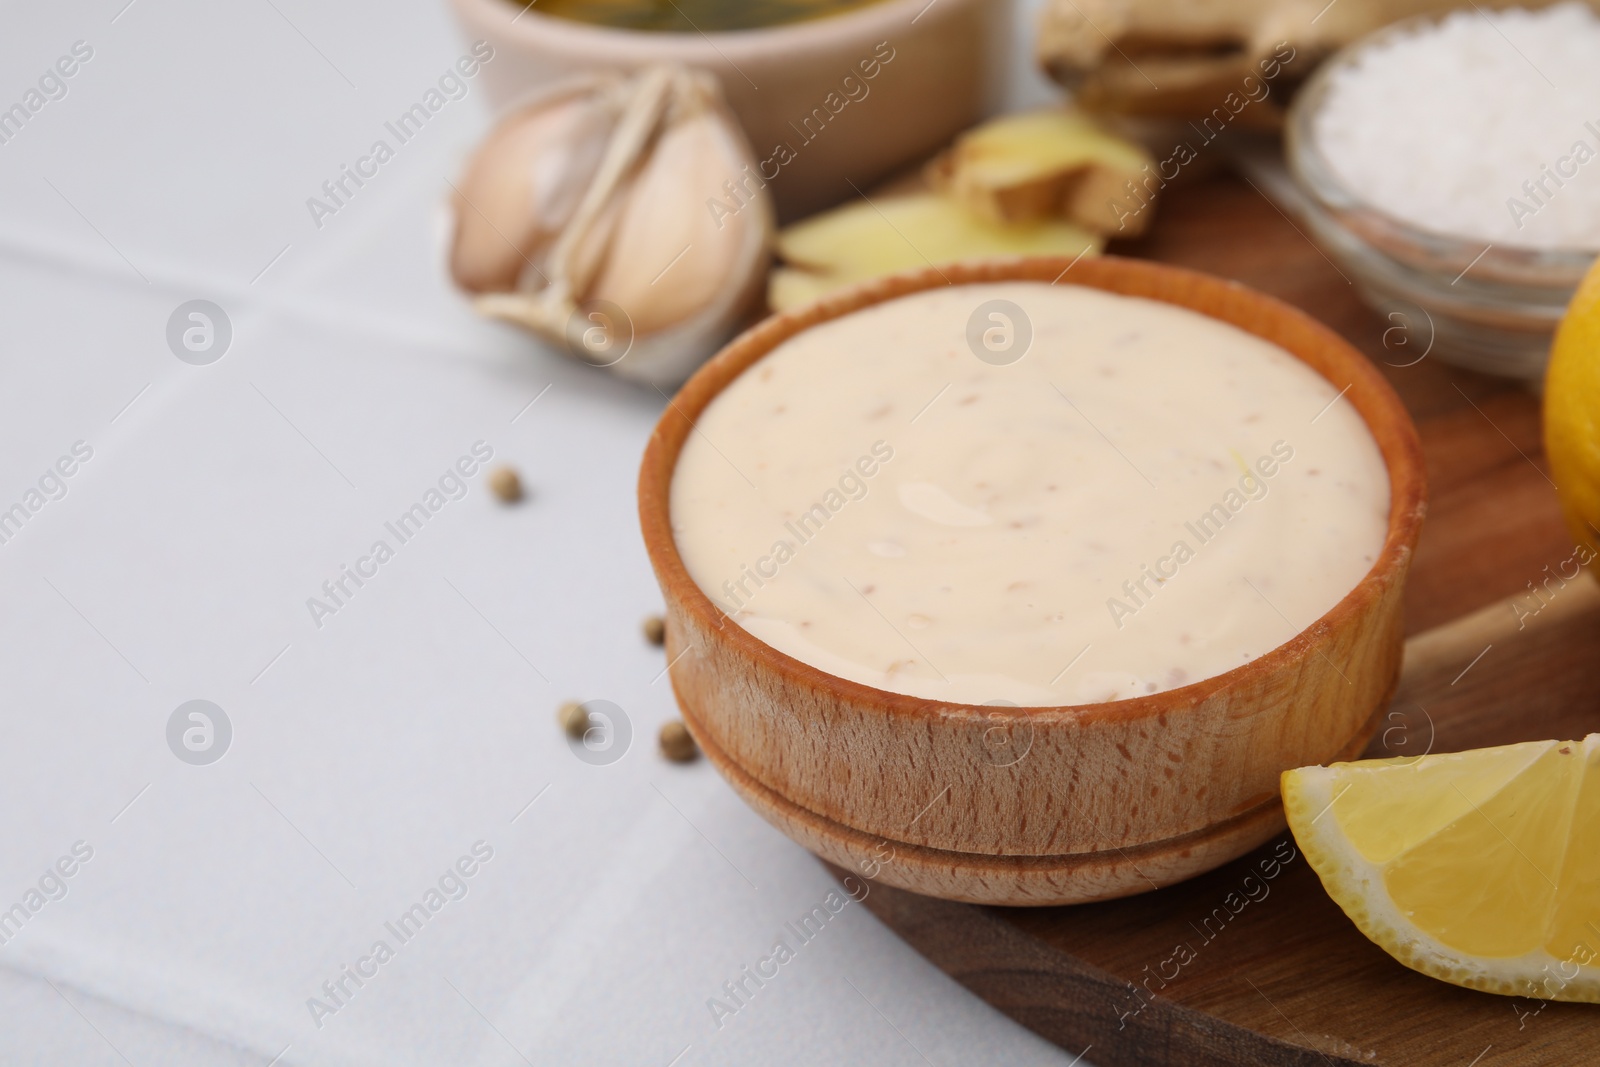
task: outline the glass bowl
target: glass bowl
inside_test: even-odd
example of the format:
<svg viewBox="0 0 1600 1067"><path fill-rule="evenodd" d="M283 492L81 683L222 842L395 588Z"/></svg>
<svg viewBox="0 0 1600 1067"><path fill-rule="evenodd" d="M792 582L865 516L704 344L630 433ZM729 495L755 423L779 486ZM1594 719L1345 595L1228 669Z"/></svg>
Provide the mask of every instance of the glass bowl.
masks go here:
<svg viewBox="0 0 1600 1067"><path fill-rule="evenodd" d="M1345 47L1317 69L1291 103L1286 128L1287 166L1305 200L1305 219L1318 245L1347 271L1369 305L1391 321L1401 321L1412 331L1420 330L1422 319L1431 324L1431 350L1444 360L1481 372L1525 379L1541 378L1553 334L1580 280L1596 258L1596 251L1515 247L1421 228L1366 202L1342 184L1314 138L1314 125L1336 73L1354 65L1364 50L1438 21L1429 15L1392 24Z"/></svg>

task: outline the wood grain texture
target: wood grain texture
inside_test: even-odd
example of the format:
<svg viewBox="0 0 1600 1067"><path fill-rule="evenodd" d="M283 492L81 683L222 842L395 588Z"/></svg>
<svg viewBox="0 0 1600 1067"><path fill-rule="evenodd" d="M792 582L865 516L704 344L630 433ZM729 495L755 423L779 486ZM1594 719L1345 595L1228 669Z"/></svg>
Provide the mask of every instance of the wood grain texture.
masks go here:
<svg viewBox="0 0 1600 1067"><path fill-rule="evenodd" d="M810 849L838 862L857 863L888 842L903 858L881 876L892 885L970 902L1047 904L1110 898L1196 874L1248 850L1282 828L1277 776L1286 768L1351 756L1364 746L1391 694L1399 667L1403 586L1425 508L1423 457L1412 421L1380 374L1337 335L1278 301L1205 275L1116 258L1074 261L1041 258L948 266L873 283L767 322L737 339L690 380L665 412L648 446L639 481L644 538L667 604L671 677L683 716L715 765L755 808ZM1329 380L1366 421L1388 466L1392 489L1386 541L1370 573L1328 613L1266 655L1216 677L1151 696L1094 705L1003 710L901 696L834 677L777 652L728 620L689 577L674 546L669 511L671 471L698 415L728 383L787 338L826 320L914 291L951 284L1004 280L1063 281L1170 302L1231 323L1286 348ZM1004 730L1026 758L998 760L991 737Z"/></svg>
<svg viewBox="0 0 1600 1067"><path fill-rule="evenodd" d="M1200 878L1125 900L1050 909L987 908L939 901L874 884L866 902L886 923L964 985L1019 1022L1103 1066L1216 1067L1223 1065L1556 1065L1594 1062L1600 1041L1600 1012L1593 1007L1500 997L1447 985L1409 971L1366 940L1332 903L1298 854L1267 881L1262 865L1294 845L1287 836ZM1416 357L1428 339L1369 313L1337 270L1252 187L1222 176L1174 193L1149 237L1118 250L1207 270L1284 298L1338 331L1371 358L1417 418L1430 481L1430 512L1407 588L1405 629L1421 636L1408 645L1406 679L1372 744L1371 755L1408 755L1544 738L1577 738L1600 728L1600 591L1587 578L1565 583L1559 577L1573 550L1540 449L1537 399L1520 387ZM1176 967L1178 945L1188 945L1193 959ZM1231 892L1249 901L1235 913L1227 905Z"/></svg>

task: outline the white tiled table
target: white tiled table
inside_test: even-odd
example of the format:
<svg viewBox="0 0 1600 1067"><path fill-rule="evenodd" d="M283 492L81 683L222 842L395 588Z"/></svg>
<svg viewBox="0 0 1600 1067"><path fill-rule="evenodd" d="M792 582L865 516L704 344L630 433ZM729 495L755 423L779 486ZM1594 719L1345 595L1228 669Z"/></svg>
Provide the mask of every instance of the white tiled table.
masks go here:
<svg viewBox="0 0 1600 1067"><path fill-rule="evenodd" d="M0 108L11 105L80 40L93 52L0 151L0 510L20 501L77 441L93 453L0 550L0 909L19 901L78 840L94 853L0 950L0 1064L443 1063L1064 1063L1069 1058L986 1008L852 904L737 1014L716 1026L705 1002L832 887L819 865L745 808L706 765L669 766L653 753L654 729L674 712L659 653L637 638L638 619L659 606L633 515L636 463L661 398L577 367L467 313L438 266L443 185L487 120L480 89L449 105L335 216L316 228L304 203L467 48L440 2L77 0L8 7L0 34ZM478 476L319 628L305 606L478 441L523 471L533 499L510 511L494 504ZM464 887L317 1027L305 1002L371 947L478 840L494 850ZM629 712L636 741L620 762L597 768L574 759L552 724L554 705L567 697L612 699ZM198 697L223 707L234 731L226 757L206 767L180 762L165 741L172 710ZM175 307L200 297L224 308L234 336L220 361L195 367L173 357L164 334Z"/></svg>

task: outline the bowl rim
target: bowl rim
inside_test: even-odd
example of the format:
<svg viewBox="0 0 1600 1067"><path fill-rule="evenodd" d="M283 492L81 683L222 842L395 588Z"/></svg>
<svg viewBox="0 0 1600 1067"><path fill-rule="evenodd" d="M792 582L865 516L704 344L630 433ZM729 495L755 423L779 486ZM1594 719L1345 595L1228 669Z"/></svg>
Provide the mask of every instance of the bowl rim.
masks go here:
<svg viewBox="0 0 1600 1067"><path fill-rule="evenodd" d="M692 33L621 28L545 15L530 5L514 16L518 0L453 0L459 8L477 13L484 20L492 19L495 12L508 16L499 32L525 46L591 53L600 52L619 63L646 61L674 61L705 66L734 66L727 51L755 60L781 55L787 60L804 53L836 51L841 41L873 36L893 28L907 16L913 25L926 13L934 16L942 0L876 0L855 8L803 20L755 28ZM952 11L984 0L943 0L943 6Z"/></svg>
<svg viewBox="0 0 1600 1067"><path fill-rule="evenodd" d="M1371 48L1443 23L1457 11L1419 14L1381 27L1343 46L1315 69L1290 102L1284 128L1284 152L1289 171L1299 188L1346 230L1374 250L1411 269L1428 274L1460 268L1462 276L1471 270L1477 279L1458 276L1456 280L1495 288L1560 289L1579 280L1600 253L1600 247L1590 249L1521 245L1429 228L1406 220L1363 198L1343 182L1316 139L1313 125L1324 104L1334 78L1342 70L1353 67ZM1374 241L1374 230L1387 240Z"/></svg>
<svg viewBox="0 0 1600 1067"><path fill-rule="evenodd" d="M1317 651L1317 637L1367 613L1408 568L1426 510L1425 462L1416 428L1403 403L1378 368L1340 335L1291 305L1239 283L1192 270L1115 255L1078 259L1032 256L960 262L887 276L850 287L803 308L771 316L739 335L705 364L670 398L647 443L639 473L638 502L644 545L669 603L691 614L698 627L721 632L722 639L792 685L826 693L840 704L868 706L896 717L990 720L996 712L1038 724L1146 720L1193 707L1223 692L1279 672L1298 658ZM934 288L1010 281L1059 283L1070 270L1078 272L1070 283L1173 304L1219 320L1280 346L1336 387L1339 383L1306 356L1317 351L1350 380L1340 394L1354 406L1380 450L1390 481L1390 507L1384 543L1369 571L1326 612L1276 647L1223 673L1158 693L1096 703L1007 708L947 701L894 692L836 676L771 647L730 619L692 579L677 549L671 526L670 488L678 457L700 414L726 386L793 335L861 309ZM1300 350L1285 341L1290 333L1302 339Z"/></svg>

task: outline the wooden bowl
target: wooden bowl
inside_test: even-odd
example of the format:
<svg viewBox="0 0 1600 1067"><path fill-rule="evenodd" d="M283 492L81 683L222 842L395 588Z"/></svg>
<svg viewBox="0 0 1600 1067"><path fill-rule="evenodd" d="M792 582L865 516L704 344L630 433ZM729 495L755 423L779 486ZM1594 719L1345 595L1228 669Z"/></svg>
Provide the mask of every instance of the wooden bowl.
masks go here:
<svg viewBox="0 0 1600 1067"><path fill-rule="evenodd" d="M1237 284L1149 262L1103 257L1071 265L1070 283L1173 303L1231 324L1288 350L1341 390L1373 433L1392 483L1389 522L1383 549L1369 573L1333 608L1292 640L1222 675L1149 696L1094 705L1007 709L951 703L891 693L828 674L767 646L724 615L690 578L674 544L669 511L671 474L694 421L721 389L784 340L814 325L899 296L945 284L1057 280L1070 266L1065 259L1033 258L951 266L871 282L793 313L772 317L733 341L690 379L664 413L645 451L639 485L642 533L667 605L667 647L672 683L685 720L709 758L747 802L796 841L834 864L911 891L976 903L1043 906L1135 894L1207 871L1254 848L1284 828L1277 778L1283 769L1356 757L1374 733L1396 685L1401 660L1403 586L1425 510L1424 465L1415 426L1383 376L1347 342L1303 313Z"/></svg>

